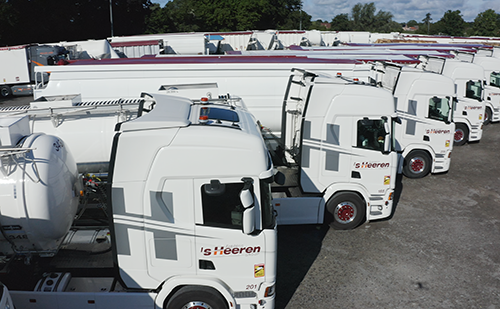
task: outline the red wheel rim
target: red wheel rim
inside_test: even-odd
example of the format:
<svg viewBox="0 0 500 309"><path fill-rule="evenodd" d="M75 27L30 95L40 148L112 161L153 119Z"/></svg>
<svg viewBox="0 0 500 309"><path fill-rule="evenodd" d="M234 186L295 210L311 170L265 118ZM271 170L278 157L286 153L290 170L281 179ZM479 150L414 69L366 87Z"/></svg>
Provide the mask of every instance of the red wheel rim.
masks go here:
<svg viewBox="0 0 500 309"><path fill-rule="evenodd" d="M412 171L415 172L420 172L424 169L425 165L425 163L422 159L418 158L413 158L410 165Z"/></svg>
<svg viewBox="0 0 500 309"><path fill-rule="evenodd" d="M337 205L334 214L336 222L337 221L343 224L349 223L353 221L356 216L357 211L355 206L349 202L342 202Z"/></svg>
<svg viewBox="0 0 500 309"><path fill-rule="evenodd" d="M456 130L454 136L455 141L458 142L462 141L464 137L464 132L461 130Z"/></svg>

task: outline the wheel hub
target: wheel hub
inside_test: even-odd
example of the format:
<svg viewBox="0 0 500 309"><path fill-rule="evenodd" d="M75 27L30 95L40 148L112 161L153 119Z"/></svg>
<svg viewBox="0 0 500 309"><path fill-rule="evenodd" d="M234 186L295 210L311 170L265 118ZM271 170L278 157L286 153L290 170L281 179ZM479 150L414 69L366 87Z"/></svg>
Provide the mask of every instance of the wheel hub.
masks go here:
<svg viewBox="0 0 500 309"><path fill-rule="evenodd" d="M418 157L411 159L410 166L411 170L416 173L419 173L423 171L425 167L425 163L424 160Z"/></svg>
<svg viewBox="0 0 500 309"><path fill-rule="evenodd" d="M183 306L182 309L212 309L212 308L209 304L199 301L191 301Z"/></svg>
<svg viewBox="0 0 500 309"><path fill-rule="evenodd" d="M335 220L343 224L345 224L353 221L356 216L357 210L356 212L356 208L352 203L348 202L342 202L337 205L334 214Z"/></svg>

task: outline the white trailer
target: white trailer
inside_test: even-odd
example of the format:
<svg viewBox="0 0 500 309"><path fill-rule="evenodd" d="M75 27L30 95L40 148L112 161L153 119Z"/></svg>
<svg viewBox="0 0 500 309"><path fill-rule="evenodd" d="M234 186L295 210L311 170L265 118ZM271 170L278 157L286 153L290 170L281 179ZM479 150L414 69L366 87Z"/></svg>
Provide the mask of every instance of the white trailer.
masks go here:
<svg viewBox="0 0 500 309"><path fill-rule="evenodd" d="M31 131L34 115L7 116L1 118L1 132L2 180L0 184L0 202L2 209L0 220L2 259L7 262L0 278L9 288L16 308L175 308L273 308L276 273L276 223L271 201L270 184L273 179L273 166L256 122L252 115L235 100L192 101L182 98L155 94L153 110L138 117L121 123L116 128L109 159L109 176L100 175L80 177L69 146L59 137ZM100 204L106 215L86 217L84 212L76 217L78 203ZM75 113L86 113L78 106L73 108Z"/></svg>
<svg viewBox="0 0 500 309"><path fill-rule="evenodd" d="M410 67L378 62L372 67L372 83L390 91L393 95L398 116L402 120L402 124L395 127L396 150L401 153L404 159L402 166L404 175L410 178L420 178L425 176L429 173L442 173L449 170L455 129L455 125L452 121L453 109L453 100L455 96L455 89L453 80L446 76L424 71Z"/></svg>
<svg viewBox="0 0 500 309"><path fill-rule="evenodd" d="M417 67L427 71L438 73L451 78L455 84L456 98L453 116L453 120L455 123L454 145L460 146L468 142L478 141L482 138L483 125L485 110L485 104L483 100L483 91L484 69L479 65L454 59L449 59L434 57L423 56L419 58L423 61Z"/></svg>
<svg viewBox="0 0 500 309"><path fill-rule="evenodd" d="M4 47L0 47L0 97L6 97L15 94L15 95L32 94L33 85L35 81L35 76L34 67L39 66L44 66L54 64L65 55L65 49L58 46L38 45L19 45L21 46Z"/></svg>
<svg viewBox="0 0 500 309"><path fill-rule="evenodd" d="M160 48L155 47L152 49L157 51L162 54L193 55L202 54L208 54L208 41L203 33L165 33L161 34L148 34L144 35L122 36L109 37L108 40L112 47L136 46L140 46L142 41L143 47L155 45L152 42L156 41ZM117 48L128 57L139 57L146 54L140 54L138 49L126 49Z"/></svg>
<svg viewBox="0 0 500 309"><path fill-rule="evenodd" d="M80 94L83 100L125 98L134 98L141 92L159 92L175 94L177 88L183 85L211 83L217 84L220 94L227 93L241 97L252 114L265 126L276 132L281 131L281 113L283 98L291 69L297 67L317 72L323 72L334 76L338 73L348 77L356 77L363 81L368 81L370 66L351 59L310 59L306 57L290 56L211 56L189 57L166 57L131 59L114 59L83 61L68 65L51 68L50 80L44 85L37 88L34 94L35 99L46 96Z"/></svg>
<svg viewBox="0 0 500 309"><path fill-rule="evenodd" d="M368 187L348 185L339 187L346 191L350 191L355 193L361 198L356 201L363 200L362 204L358 203L356 207L363 208L358 210L358 215L351 225L344 222L339 227L346 228L352 228L366 221L379 219L387 217L391 215L392 207L393 206L389 203L382 206L378 203L385 203L394 188L395 173L392 169L396 170L397 163L391 161L396 154L392 153L391 155L385 156L387 160L385 167L381 172L382 176L379 175L379 179L386 179L377 183L383 187L375 190L367 184ZM394 114L394 109L393 100L391 94L384 90L373 87L369 87L340 79L329 86L331 94L336 96L335 104L348 104L344 108L346 114L351 111L353 103L346 103L359 101L359 106L366 105L372 109L380 108L385 111L380 114L378 118L384 117L390 120L391 112L387 110L390 109ZM305 201L295 202L302 212L309 213L307 218L295 214L294 211L285 211L293 220L279 220L285 224L302 224L306 223L321 224L324 220L325 206L332 196L340 192L336 189L332 189L325 193L320 193L333 183L331 178L320 176L324 174L335 175L333 171L316 174L318 172L307 170L307 178L314 182L315 189L309 184L307 188L303 187L301 192L309 192L316 195L314 199L314 203L310 204L314 209L309 209L303 206ZM56 129L62 134L73 134L76 138L71 138L67 135L65 135L67 140L81 141L72 147L75 149L81 149L80 153L85 153L86 149L99 148L97 147L87 147L86 144L94 145L104 139L107 134L102 134L102 138L94 140L88 143L82 141L82 132L77 130L78 126L78 113L70 114L61 110L54 110L50 109L50 112L60 116L62 118L56 123L61 123L60 129ZM266 127L266 132L275 135L280 136L282 132L287 132L287 130L297 130L297 122L282 123L283 115L282 113L283 107L281 107L278 114L269 125L261 121L260 124ZM179 85L166 87L163 91L168 91L176 95L186 95L192 97L201 93L208 93L214 96L218 89L211 88L209 83L205 88L198 84L195 88L186 84L183 89ZM307 102L307 109L314 110L315 106L320 105L324 107L334 104L329 101L324 101L321 96L314 96L314 100ZM88 166L95 166L99 162L99 158L94 159L93 162L89 162L86 156L82 158L88 161L82 162L79 157L77 161L80 171L86 171ZM52 127L52 123L45 121L45 125L37 124L37 121L34 117L34 126L46 132L53 132L57 134ZM359 155L360 158L366 157L365 163L373 162L379 159L376 155L372 160L368 157L377 152L369 152L363 156ZM263 106L272 112L277 102L268 99L263 103L271 106ZM263 80L268 81L274 81L273 87L278 89L281 78L279 76ZM353 182L343 174L336 176L335 181L340 186L340 179L345 178L344 183ZM94 125L87 124L83 127L95 127L95 130L102 130L103 126L100 122L94 122ZM370 211L370 207L383 207L384 212L377 215L372 215L377 212ZM116 116L112 115L106 125L108 129L112 127L113 122L117 121ZM314 90L307 90L313 93L320 91L320 86L315 86ZM113 80L102 79L101 82L104 86ZM387 134L391 135L392 131L384 131L381 137L385 138ZM298 167L303 166L301 162L297 160L296 165L296 174ZM344 124L345 131L356 130L356 128L349 128ZM82 110L88 113L87 118L96 112ZM282 144L283 149L291 149L288 145ZM193 90L201 87L203 91L193 92ZM325 120L315 118L316 122L321 123ZM353 91L344 94L344 88ZM345 151L353 152L347 145L341 145L349 149ZM366 181L366 177L361 180L356 180L362 183ZM380 107L374 106L373 101L380 105ZM137 87L136 84L130 83L131 87ZM360 110L360 114L354 114L358 117L363 114ZM384 199L379 198L382 191ZM285 83L285 90L287 85L292 82ZM296 184L297 189L302 184ZM322 186L317 184L322 181ZM283 102L283 94L280 101ZM294 147L293 152L298 150ZM359 91L359 95L354 94ZM365 91L369 95L364 95ZM75 121L72 121L73 117L75 117ZM241 78L241 76L235 75L237 77ZM321 79L326 81L330 79ZM260 98L266 99L260 95ZM374 99L368 100L369 97ZM333 112L337 112L336 108ZM159 80L164 82L164 79ZM144 70L140 72L143 74ZM374 98L381 98L377 100ZM334 162L329 160L327 162ZM152 81L152 79L147 80ZM96 116L91 116L97 118Z"/></svg>

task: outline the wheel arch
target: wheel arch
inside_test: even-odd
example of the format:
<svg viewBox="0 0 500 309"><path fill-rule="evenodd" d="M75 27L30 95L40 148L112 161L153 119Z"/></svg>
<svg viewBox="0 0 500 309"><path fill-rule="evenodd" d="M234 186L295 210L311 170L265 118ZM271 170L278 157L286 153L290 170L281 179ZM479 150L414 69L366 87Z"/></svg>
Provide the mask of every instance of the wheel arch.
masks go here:
<svg viewBox="0 0 500 309"><path fill-rule="evenodd" d="M359 196L365 204L365 212L363 222L367 222L368 218L367 214L369 213L369 194L367 190L363 186L356 184L331 184L326 190L324 196L324 204L323 215L325 215L327 211L326 205L333 199L339 195L343 193L353 193Z"/></svg>
<svg viewBox="0 0 500 309"><path fill-rule="evenodd" d="M189 286L197 287L202 287L209 288L221 295L222 299L224 299L228 308L236 308L236 302L230 291L229 287L223 282L217 279L213 278L187 277L176 277L164 281L159 292L156 297L155 302L157 308L165 308L168 302L181 288Z"/></svg>
<svg viewBox="0 0 500 309"><path fill-rule="evenodd" d="M430 146L423 144L415 145L417 144L411 144L406 147L405 148L402 154L403 158L403 163L405 159L412 151L423 151L427 153L430 156L431 160L431 168L429 172L434 173L435 167L435 161L436 157L435 152ZM403 165L404 167L404 162Z"/></svg>

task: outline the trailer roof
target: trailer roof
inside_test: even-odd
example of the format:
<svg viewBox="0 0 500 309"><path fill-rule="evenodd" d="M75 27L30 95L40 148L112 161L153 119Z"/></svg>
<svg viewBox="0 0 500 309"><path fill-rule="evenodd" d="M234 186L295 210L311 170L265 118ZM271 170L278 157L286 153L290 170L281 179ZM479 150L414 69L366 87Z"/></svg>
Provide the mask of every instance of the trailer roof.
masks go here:
<svg viewBox="0 0 500 309"><path fill-rule="evenodd" d="M176 56L129 58L111 59L91 60L81 60L72 62L68 65L97 65L95 64L110 65L137 64L172 64L207 63L328 63L351 64L361 64L360 61L353 59L327 59L311 58L304 56L254 56L232 55L219 55L215 56Z"/></svg>

